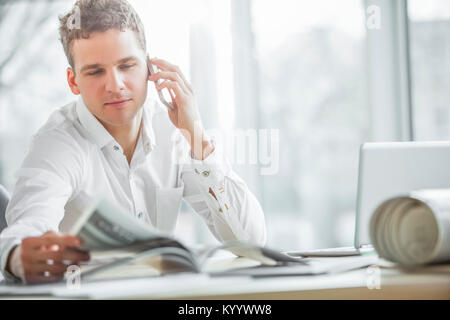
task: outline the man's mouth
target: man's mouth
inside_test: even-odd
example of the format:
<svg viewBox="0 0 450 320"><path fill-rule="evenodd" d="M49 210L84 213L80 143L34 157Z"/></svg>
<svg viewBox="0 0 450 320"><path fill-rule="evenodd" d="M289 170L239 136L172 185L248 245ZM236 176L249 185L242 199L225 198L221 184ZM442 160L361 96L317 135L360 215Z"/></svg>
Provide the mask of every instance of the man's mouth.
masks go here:
<svg viewBox="0 0 450 320"><path fill-rule="evenodd" d="M126 104L132 100L133 99L123 99L119 100L115 100L105 103L105 106L116 107L122 107L126 105Z"/></svg>

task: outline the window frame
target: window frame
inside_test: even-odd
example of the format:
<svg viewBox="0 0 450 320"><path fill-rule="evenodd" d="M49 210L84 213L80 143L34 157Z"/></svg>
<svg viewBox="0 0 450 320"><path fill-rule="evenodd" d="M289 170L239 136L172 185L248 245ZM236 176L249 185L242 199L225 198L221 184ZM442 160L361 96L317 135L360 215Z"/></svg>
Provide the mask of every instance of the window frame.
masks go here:
<svg viewBox="0 0 450 320"><path fill-rule="evenodd" d="M368 53L367 62L368 68L369 98L372 120L372 130L371 135L373 141L414 141L412 97L411 86L411 69L409 39L409 30L407 6L407 0L364 0L365 8L374 5L380 7L381 17L381 29L367 30L367 37Z"/></svg>

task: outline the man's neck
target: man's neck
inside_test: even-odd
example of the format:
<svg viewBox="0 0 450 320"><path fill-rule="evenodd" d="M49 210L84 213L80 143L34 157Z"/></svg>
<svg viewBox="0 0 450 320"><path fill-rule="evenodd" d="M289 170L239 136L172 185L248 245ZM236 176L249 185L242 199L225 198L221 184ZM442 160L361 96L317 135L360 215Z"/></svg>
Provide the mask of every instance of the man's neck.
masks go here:
<svg viewBox="0 0 450 320"><path fill-rule="evenodd" d="M141 108L131 123L127 125L123 126L110 126L103 124L105 128L114 138L121 146L129 164L130 164L138 139L140 131L142 124L142 108Z"/></svg>

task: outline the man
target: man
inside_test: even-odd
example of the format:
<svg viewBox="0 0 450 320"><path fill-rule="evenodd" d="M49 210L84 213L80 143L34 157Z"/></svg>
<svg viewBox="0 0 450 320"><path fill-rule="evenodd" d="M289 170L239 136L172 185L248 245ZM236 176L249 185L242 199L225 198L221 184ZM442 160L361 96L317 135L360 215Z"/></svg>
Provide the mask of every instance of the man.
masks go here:
<svg viewBox="0 0 450 320"><path fill-rule="evenodd" d="M60 37L70 66L67 70L67 80L73 94L79 95L78 100L56 111L34 137L29 151L17 175L17 182L6 212L8 226L0 236L0 267L7 280L20 279L28 283L45 282L60 280L69 264L77 264L89 260L89 256L70 248L80 246L80 239L74 236L65 235L85 198L100 195L111 199L144 223L149 223L164 231L172 232L175 226L182 197L204 219L211 231L219 241L242 240L264 245L266 238L264 215L257 200L218 152L214 143L206 135L198 112L193 91L178 67L158 58L151 61L160 71L148 77L146 62L146 42L143 26L137 14L125 0L79 0L70 13L60 19ZM146 99L148 82L160 81L157 90L170 89L174 110L169 110L155 99ZM180 146L171 139L178 134L185 143L187 163L179 160ZM78 29L73 23L75 13L81 21Z"/></svg>

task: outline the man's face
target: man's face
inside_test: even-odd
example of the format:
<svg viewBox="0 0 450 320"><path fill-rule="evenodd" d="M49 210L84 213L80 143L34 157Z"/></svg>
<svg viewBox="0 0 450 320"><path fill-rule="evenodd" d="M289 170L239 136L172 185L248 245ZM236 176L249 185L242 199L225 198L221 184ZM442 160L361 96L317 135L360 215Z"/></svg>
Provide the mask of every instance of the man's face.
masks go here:
<svg viewBox="0 0 450 320"><path fill-rule="evenodd" d="M145 53L139 45L134 32L128 29L124 32L114 29L103 32L92 33L88 39L78 39L74 41L72 49L75 72L69 67L68 72L68 80L73 94L81 94L86 106L97 119L106 127L116 127L130 125L146 99L147 91L147 70Z"/></svg>

